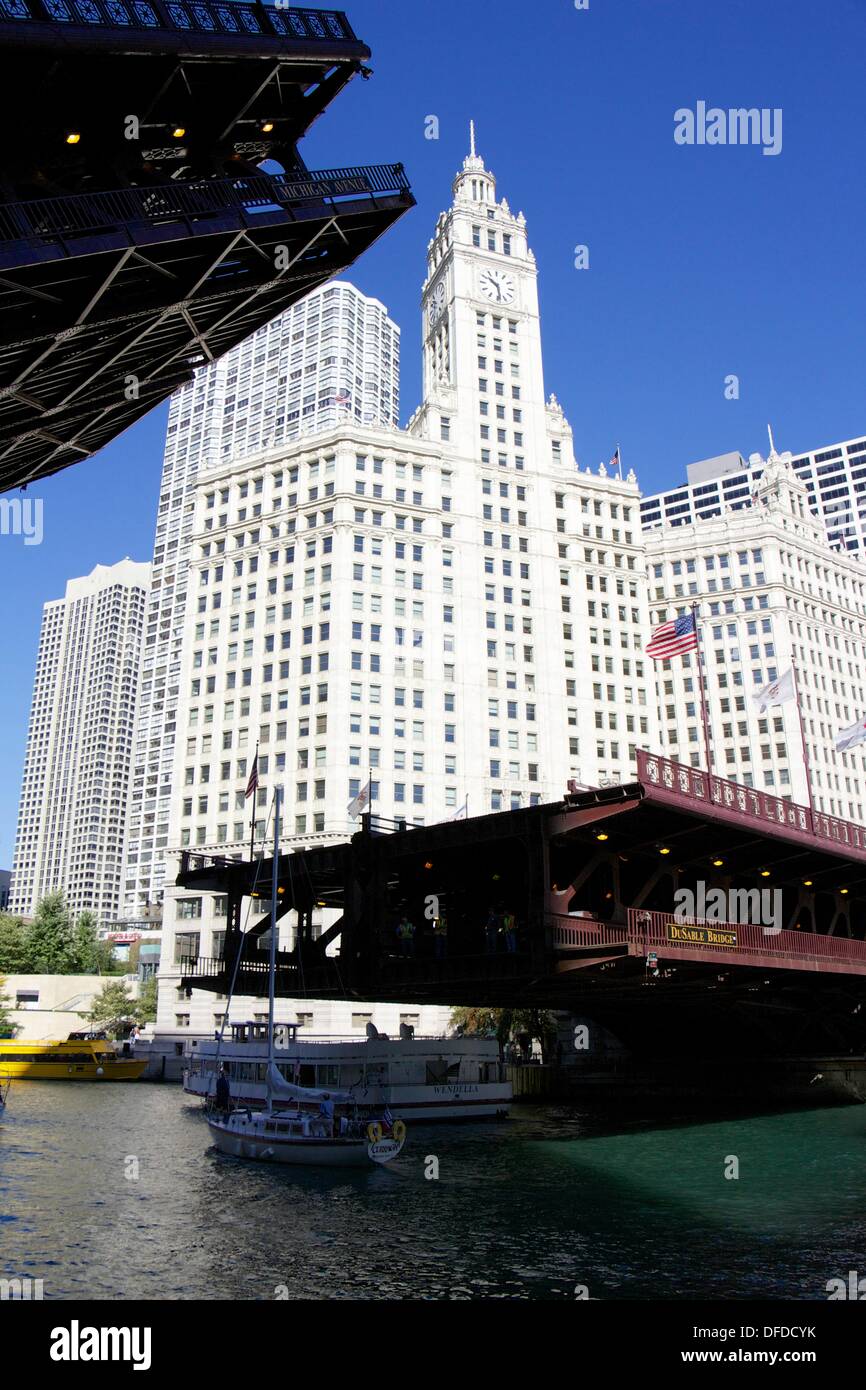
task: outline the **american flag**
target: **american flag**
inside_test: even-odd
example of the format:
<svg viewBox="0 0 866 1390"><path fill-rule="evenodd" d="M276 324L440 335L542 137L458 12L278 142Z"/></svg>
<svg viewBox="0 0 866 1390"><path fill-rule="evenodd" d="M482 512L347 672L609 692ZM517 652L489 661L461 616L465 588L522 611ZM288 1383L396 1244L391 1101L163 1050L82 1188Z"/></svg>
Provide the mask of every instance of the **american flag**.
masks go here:
<svg viewBox="0 0 866 1390"><path fill-rule="evenodd" d="M258 744L256 750L245 793L245 799L247 799L255 793L259 785L258 768Z"/></svg>
<svg viewBox="0 0 866 1390"><path fill-rule="evenodd" d="M614 455L610 461L609 468L616 469L618 477L621 473L621 464L620 449L617 445Z"/></svg>
<svg viewBox="0 0 866 1390"><path fill-rule="evenodd" d="M654 631L646 648L646 655L656 660L666 660L697 648L698 640L694 614L687 614L661 625Z"/></svg>
<svg viewBox="0 0 866 1390"><path fill-rule="evenodd" d="M335 400L336 404L340 405L344 405L349 403L351 399L350 393L344 389L337 393Z"/></svg>

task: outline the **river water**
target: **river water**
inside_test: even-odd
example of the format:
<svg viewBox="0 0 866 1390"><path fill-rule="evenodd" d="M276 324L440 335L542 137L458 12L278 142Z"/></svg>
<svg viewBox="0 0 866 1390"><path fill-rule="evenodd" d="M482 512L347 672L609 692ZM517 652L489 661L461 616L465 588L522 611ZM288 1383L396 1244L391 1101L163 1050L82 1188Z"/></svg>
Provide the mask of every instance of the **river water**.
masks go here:
<svg viewBox="0 0 866 1390"><path fill-rule="evenodd" d="M407 1299L573 1299L584 1291L593 1299L826 1299L826 1281L866 1268L866 1107L817 1110L706 1122L605 1117L565 1107L516 1108L510 1121L482 1124L410 1126L405 1152L389 1169L344 1173L254 1165L215 1152L201 1110L175 1086L15 1082L0 1133L0 1273L43 1280L43 1298L261 1299L286 1298Z"/></svg>

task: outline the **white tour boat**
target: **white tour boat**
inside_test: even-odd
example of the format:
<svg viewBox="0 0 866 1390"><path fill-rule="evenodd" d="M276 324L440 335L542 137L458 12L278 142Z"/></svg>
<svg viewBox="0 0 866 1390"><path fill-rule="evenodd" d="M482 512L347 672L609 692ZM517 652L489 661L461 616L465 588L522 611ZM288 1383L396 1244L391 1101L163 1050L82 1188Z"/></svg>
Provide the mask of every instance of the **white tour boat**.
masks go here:
<svg viewBox="0 0 866 1390"><path fill-rule="evenodd" d="M269 1002L264 1108L237 1107L237 1097L231 1094L230 1078L222 1068L214 1079L213 1099L209 1101L208 1123L215 1145L221 1152L240 1158L284 1164L327 1166L363 1166L388 1163L400 1153L405 1139L405 1124L385 1108L376 1113L349 1091L332 1088L318 1089L288 1082L276 1066L274 1017L280 811L280 788L274 795L274 844L272 900L270 935Z"/></svg>
<svg viewBox="0 0 866 1390"><path fill-rule="evenodd" d="M512 1102L512 1086L505 1078L497 1040L472 1037L418 1038L404 1025L399 1039L384 1036L368 1023L367 1038L328 1040L303 1035L295 1024L276 1024L274 1062L284 1080L301 1086L350 1092L360 1103L389 1108L393 1115L405 1121L455 1120L506 1117ZM257 1109L266 1103L268 1056L268 1025L262 1021L231 1025L231 1040L191 1040L187 1046L183 1082L186 1093L204 1098L214 1095L217 1073L224 1065L235 1102ZM284 1103L278 1095L273 1095L275 1109Z"/></svg>

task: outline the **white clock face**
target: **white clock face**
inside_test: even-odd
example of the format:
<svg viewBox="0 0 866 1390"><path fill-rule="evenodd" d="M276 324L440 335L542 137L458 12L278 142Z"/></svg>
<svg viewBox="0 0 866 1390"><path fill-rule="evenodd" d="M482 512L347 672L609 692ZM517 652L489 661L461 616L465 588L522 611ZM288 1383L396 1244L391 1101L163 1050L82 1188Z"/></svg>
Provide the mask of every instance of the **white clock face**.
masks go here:
<svg viewBox="0 0 866 1390"><path fill-rule="evenodd" d="M493 269L489 269L482 272L479 278L479 290L484 297L494 302L507 304L514 301L516 290L515 282L512 276L506 272Z"/></svg>
<svg viewBox="0 0 866 1390"><path fill-rule="evenodd" d="M446 299L446 292L444 282L440 280L435 286L431 292L429 300L429 307L428 311L430 322L433 323L438 317L444 308Z"/></svg>

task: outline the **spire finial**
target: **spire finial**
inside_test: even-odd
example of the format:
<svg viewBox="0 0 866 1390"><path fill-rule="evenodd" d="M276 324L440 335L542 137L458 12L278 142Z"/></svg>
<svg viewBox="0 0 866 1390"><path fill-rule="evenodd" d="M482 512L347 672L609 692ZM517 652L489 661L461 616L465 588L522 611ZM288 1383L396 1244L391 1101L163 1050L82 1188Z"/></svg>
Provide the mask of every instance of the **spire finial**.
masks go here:
<svg viewBox="0 0 866 1390"><path fill-rule="evenodd" d="M767 425L770 449L770 457L774 457L776 453L771 425Z"/></svg>
<svg viewBox="0 0 866 1390"><path fill-rule="evenodd" d="M476 154L475 139L475 128L474 119L470 119L470 155L474 158Z"/></svg>

